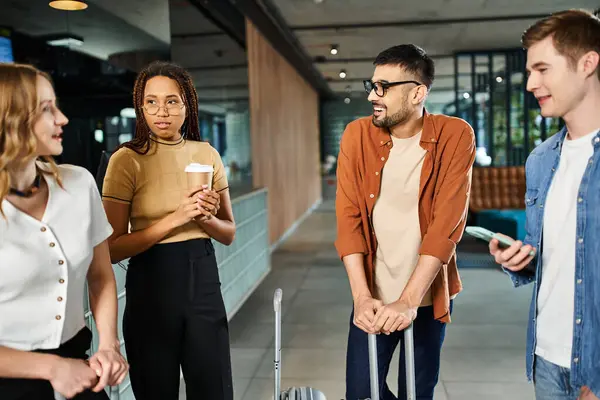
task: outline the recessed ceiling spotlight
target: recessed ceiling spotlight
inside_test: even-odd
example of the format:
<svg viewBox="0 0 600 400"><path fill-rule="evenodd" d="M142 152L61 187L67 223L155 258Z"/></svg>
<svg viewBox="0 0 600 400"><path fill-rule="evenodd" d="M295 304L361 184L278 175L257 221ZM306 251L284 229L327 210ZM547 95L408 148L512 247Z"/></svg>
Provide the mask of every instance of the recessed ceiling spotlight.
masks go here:
<svg viewBox="0 0 600 400"><path fill-rule="evenodd" d="M338 53L338 45L331 45L330 53L333 55L337 55Z"/></svg>
<svg viewBox="0 0 600 400"><path fill-rule="evenodd" d="M324 0L312 0L315 2L313 3L319 4L323 3Z"/></svg>
<svg viewBox="0 0 600 400"><path fill-rule="evenodd" d="M345 79L347 75L346 71L342 69L339 73L339 77L342 79Z"/></svg>

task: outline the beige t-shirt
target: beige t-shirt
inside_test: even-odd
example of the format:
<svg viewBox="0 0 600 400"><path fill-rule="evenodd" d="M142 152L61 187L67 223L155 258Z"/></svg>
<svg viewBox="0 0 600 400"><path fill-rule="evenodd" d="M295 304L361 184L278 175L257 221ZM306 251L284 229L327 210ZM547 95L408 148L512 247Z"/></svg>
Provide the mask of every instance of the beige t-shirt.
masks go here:
<svg viewBox="0 0 600 400"><path fill-rule="evenodd" d="M228 189L228 182L223 164L219 154L208 142L202 142L181 140L175 143L153 138L148 154L142 155L128 148L121 148L111 156L104 180L102 198L106 200L131 205L130 212L131 231L133 232L147 228L177 209L187 189L185 167L191 162L212 165L214 169L212 188L217 192ZM209 238L209 236L196 222L192 221L175 229L158 243L179 242L199 238Z"/></svg>
<svg viewBox="0 0 600 400"><path fill-rule="evenodd" d="M378 244L375 261L375 275L376 297L388 304L398 300L417 265L422 238L420 228L418 209L418 201L421 171L426 151L420 146L421 132L412 137L405 139L399 139L392 136L393 146L382 172L380 195L374 207L373 214L373 225ZM431 290L427 291L421 306L432 305Z"/></svg>

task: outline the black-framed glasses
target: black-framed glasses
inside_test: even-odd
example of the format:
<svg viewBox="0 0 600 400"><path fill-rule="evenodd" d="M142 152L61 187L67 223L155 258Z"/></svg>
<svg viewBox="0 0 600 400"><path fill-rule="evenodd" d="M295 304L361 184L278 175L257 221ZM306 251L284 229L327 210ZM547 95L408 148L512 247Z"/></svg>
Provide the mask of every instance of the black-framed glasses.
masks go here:
<svg viewBox="0 0 600 400"><path fill-rule="evenodd" d="M391 87L406 84L413 83L418 86L422 85L421 83L413 80L402 81L392 82L374 82L371 80L364 80L363 82L366 93L369 94L374 90L376 95L380 97L384 97L387 91Z"/></svg>

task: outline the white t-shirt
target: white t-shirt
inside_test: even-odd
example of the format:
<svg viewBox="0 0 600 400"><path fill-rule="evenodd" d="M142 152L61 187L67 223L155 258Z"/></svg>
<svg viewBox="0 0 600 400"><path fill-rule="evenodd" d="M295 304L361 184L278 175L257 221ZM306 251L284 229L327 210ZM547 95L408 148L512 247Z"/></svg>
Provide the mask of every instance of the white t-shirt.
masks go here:
<svg viewBox="0 0 600 400"><path fill-rule="evenodd" d="M583 137L575 140L565 139L562 148L559 165L548 193L545 207L543 227L542 277L538 295L537 314L537 337L536 354L552 363L570 369L573 335L573 327L579 317L574 316L574 298L576 251L577 240L576 223L579 187L590 158L594 154L593 141L597 130Z"/></svg>
<svg viewBox="0 0 600 400"><path fill-rule="evenodd" d="M83 296L87 273L93 257L94 247L109 237L113 230L106 217L96 183L91 174L83 168L69 165L60 165L59 171L64 189L50 176L43 176L48 184L49 194L47 206L41 222L19 210L6 200L1 203L7 219L0 216L0 345L20 350L53 349L75 336L85 325Z"/></svg>

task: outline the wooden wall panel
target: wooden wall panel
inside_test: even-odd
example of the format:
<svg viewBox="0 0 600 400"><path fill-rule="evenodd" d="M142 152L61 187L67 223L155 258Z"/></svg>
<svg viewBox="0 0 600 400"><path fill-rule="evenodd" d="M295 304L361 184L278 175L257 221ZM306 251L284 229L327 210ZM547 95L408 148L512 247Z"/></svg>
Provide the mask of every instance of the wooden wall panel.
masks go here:
<svg viewBox="0 0 600 400"><path fill-rule="evenodd" d="M319 101L318 94L270 44L247 18L246 23L246 37L248 61L253 183L255 187L268 187L268 196L270 235L271 244L275 242L316 202L321 199L321 192L319 124Z"/></svg>

